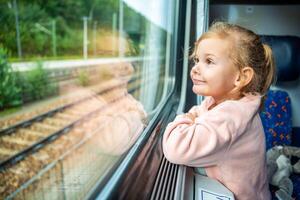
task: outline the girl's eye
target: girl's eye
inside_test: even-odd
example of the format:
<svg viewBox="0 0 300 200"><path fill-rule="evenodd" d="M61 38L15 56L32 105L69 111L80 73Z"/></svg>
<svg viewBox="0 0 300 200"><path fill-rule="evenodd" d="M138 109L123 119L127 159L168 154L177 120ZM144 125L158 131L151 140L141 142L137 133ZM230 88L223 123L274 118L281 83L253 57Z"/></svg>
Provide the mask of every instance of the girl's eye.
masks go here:
<svg viewBox="0 0 300 200"><path fill-rule="evenodd" d="M206 61L207 64L214 64L213 60L209 58L207 58Z"/></svg>

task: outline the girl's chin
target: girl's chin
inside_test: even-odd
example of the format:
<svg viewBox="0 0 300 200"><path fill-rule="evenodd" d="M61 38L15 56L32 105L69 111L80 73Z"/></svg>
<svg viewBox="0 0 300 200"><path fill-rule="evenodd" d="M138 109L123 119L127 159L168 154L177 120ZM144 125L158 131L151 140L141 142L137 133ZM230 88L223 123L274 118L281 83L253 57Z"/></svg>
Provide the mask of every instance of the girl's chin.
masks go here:
<svg viewBox="0 0 300 200"><path fill-rule="evenodd" d="M204 91L202 90L198 87L194 85L192 89L195 94L203 96L206 96Z"/></svg>

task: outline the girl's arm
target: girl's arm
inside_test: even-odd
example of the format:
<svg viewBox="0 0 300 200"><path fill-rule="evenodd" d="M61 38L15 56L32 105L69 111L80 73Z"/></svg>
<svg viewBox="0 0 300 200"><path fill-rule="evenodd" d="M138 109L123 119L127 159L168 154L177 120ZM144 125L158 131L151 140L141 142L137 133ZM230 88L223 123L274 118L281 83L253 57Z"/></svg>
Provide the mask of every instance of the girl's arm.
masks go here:
<svg viewBox="0 0 300 200"><path fill-rule="evenodd" d="M234 122L227 114L221 113L209 114L196 118L194 123L191 119L184 117L178 117L167 126L163 138L163 150L164 154L169 161L173 163L199 167L213 165L217 164L224 156L231 143L232 139L231 133L235 126Z"/></svg>

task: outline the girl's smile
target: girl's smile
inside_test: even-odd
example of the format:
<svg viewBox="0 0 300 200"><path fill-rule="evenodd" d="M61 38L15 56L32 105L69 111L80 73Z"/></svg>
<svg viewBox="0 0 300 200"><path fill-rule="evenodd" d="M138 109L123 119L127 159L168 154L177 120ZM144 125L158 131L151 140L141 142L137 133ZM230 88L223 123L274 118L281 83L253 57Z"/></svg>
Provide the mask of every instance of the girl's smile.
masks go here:
<svg viewBox="0 0 300 200"><path fill-rule="evenodd" d="M203 80L192 78L192 81L194 85L205 85L206 82Z"/></svg>

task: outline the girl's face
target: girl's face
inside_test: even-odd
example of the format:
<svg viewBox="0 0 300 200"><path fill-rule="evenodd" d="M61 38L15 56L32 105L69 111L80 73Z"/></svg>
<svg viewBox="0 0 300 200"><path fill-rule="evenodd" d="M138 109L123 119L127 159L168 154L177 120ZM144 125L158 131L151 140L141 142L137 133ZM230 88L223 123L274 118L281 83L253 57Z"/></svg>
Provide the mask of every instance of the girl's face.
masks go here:
<svg viewBox="0 0 300 200"><path fill-rule="evenodd" d="M190 74L193 82L193 92L199 95L207 96L211 96L215 99L216 103L224 101L224 100L236 98L237 85L236 83L239 78L239 71L237 67L235 67L229 56L231 52L231 48L229 41L224 40L217 38L208 38L202 40L199 44L196 53L196 64L192 69Z"/></svg>

